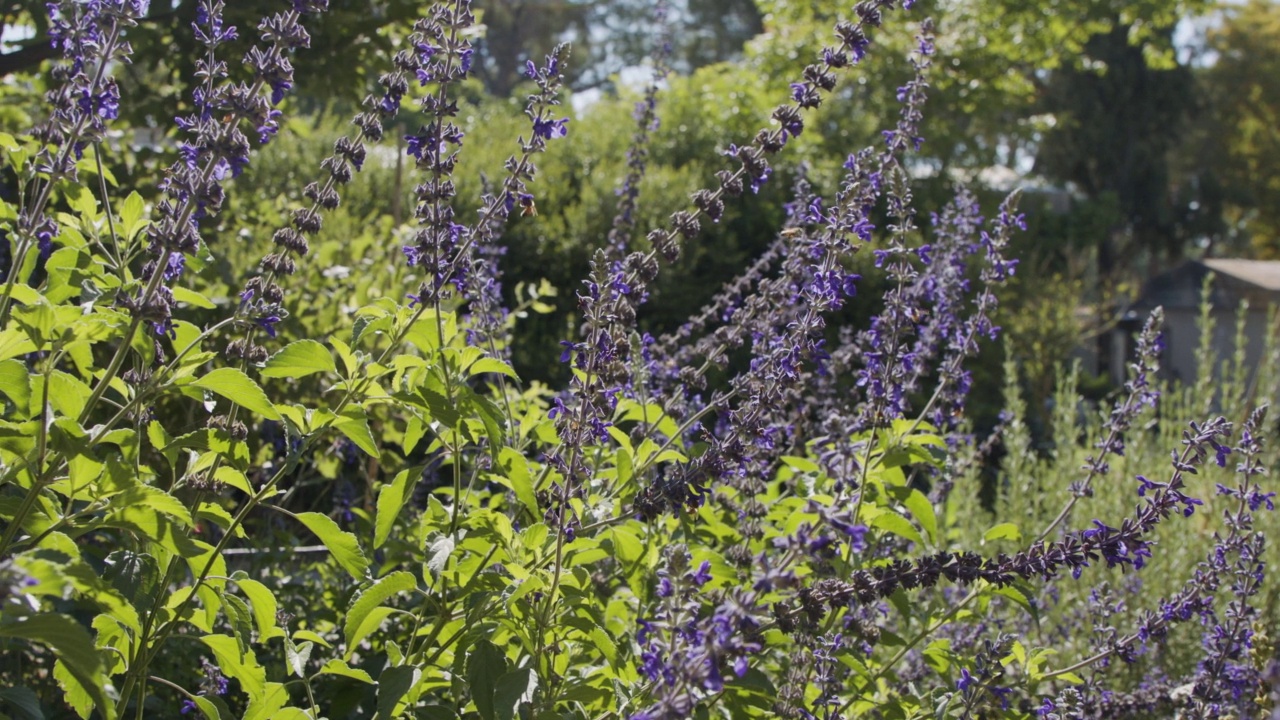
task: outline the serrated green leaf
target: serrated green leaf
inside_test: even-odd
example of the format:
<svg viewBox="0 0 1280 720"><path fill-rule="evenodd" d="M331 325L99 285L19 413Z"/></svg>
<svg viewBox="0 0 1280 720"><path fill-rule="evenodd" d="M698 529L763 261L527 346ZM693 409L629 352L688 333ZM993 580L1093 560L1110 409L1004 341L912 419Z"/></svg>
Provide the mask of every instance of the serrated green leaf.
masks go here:
<svg viewBox="0 0 1280 720"><path fill-rule="evenodd" d="M485 638L476 643L467 659L466 671L473 701L478 712L484 720L496 720L494 701L494 694L499 678L506 674L508 667L506 658L502 651Z"/></svg>
<svg viewBox="0 0 1280 720"><path fill-rule="evenodd" d="M23 331L16 329L0 331L0 360L7 360L33 352L37 349L36 344ZM15 285L15 288L23 286Z"/></svg>
<svg viewBox="0 0 1280 720"><path fill-rule="evenodd" d="M405 571L396 571L382 578L357 596L348 610L343 627L348 656L363 637L373 630L372 623L374 609L379 607L394 595L411 590L417 586L417 581L413 574Z"/></svg>
<svg viewBox="0 0 1280 720"><path fill-rule="evenodd" d="M513 368L506 363L496 358L490 357L483 357L472 364L468 369L469 376L473 376L486 373L495 373L504 375L517 380L518 376Z"/></svg>
<svg viewBox="0 0 1280 720"><path fill-rule="evenodd" d="M310 642L306 642L296 645L289 639L285 638L286 660L287 666L291 673L301 678L305 677L306 673L306 665L309 660L314 644Z"/></svg>
<svg viewBox="0 0 1280 720"><path fill-rule="evenodd" d="M200 638L203 643L208 646L215 656L219 667L225 675L239 681L242 689L251 699L261 698L266 693L266 678L265 669L260 665L251 649L242 653L239 642L231 636L216 634L210 634Z"/></svg>
<svg viewBox="0 0 1280 720"><path fill-rule="evenodd" d="M530 668L525 667L503 674L498 680L494 690L493 708L498 720L514 720L521 705L532 702L538 686L538 678L536 673Z"/></svg>
<svg viewBox="0 0 1280 720"><path fill-rule="evenodd" d="M379 451L377 443L371 432L366 415L360 408L349 408L334 419L334 426L346 437L369 456L375 458L379 457Z"/></svg>
<svg viewBox="0 0 1280 720"><path fill-rule="evenodd" d="M250 378L238 369L224 367L216 369L196 380L192 385L215 393L248 410L270 420L281 421L281 416L261 388Z"/></svg>
<svg viewBox="0 0 1280 720"><path fill-rule="evenodd" d="M252 614L258 629L259 641L264 640L277 634L283 634L276 625L276 618L278 603L271 590L259 581L248 579L236 580L238 586L248 599L251 605Z"/></svg>
<svg viewBox="0 0 1280 720"><path fill-rule="evenodd" d="M336 372L336 365L330 352L320 343L314 340L304 339L290 344L270 357L261 371L262 377L275 378L298 378L321 372Z"/></svg>
<svg viewBox="0 0 1280 720"><path fill-rule="evenodd" d="M223 608L240 649L241 654L248 653L252 637L251 614L248 604L240 598L228 593L219 593Z"/></svg>
<svg viewBox="0 0 1280 720"><path fill-rule="evenodd" d="M308 512L295 515L329 550L334 560L357 580L363 580L368 572L369 562L359 545L357 538L353 534L341 530L335 521L327 516L316 512Z"/></svg>
<svg viewBox="0 0 1280 720"><path fill-rule="evenodd" d="M404 470L397 474L391 483L384 485L379 489L375 520L375 531L373 543L374 550L381 547L387 539L395 521L412 491L411 481L419 477L421 472L420 468L415 468L408 470Z"/></svg>
<svg viewBox="0 0 1280 720"><path fill-rule="evenodd" d="M101 658L90 635L82 626L69 616L55 613L44 613L6 624L0 625L0 637L18 638L40 643L51 648L69 674L107 720L115 720L115 706L108 697L104 687L107 680Z"/></svg>
<svg viewBox="0 0 1280 720"><path fill-rule="evenodd" d="M323 675L332 675L351 678L367 684L375 684L374 680L366 671L356 668L352 668L348 663L343 660L335 658L327 662L321 669L319 673Z"/></svg>
<svg viewBox="0 0 1280 720"><path fill-rule="evenodd" d="M1020 532L1016 524L1009 522L998 524L989 529L984 535L984 541L989 541L1005 539L1017 542L1022 538Z"/></svg>
<svg viewBox="0 0 1280 720"><path fill-rule="evenodd" d="M533 478L528 466L528 462L523 454L510 447L503 447L499 452L499 464L502 469L506 480L516 497L535 519L541 516L537 501Z"/></svg>
<svg viewBox="0 0 1280 720"><path fill-rule="evenodd" d="M390 720L398 716L397 708L404 696L409 693L421 678L422 672L420 668L405 666L387 667L379 676L377 695L377 720Z"/></svg>
<svg viewBox="0 0 1280 720"><path fill-rule="evenodd" d="M0 362L0 393L4 393L19 410L23 417L27 417L26 412L29 406L31 391L31 385L28 372L23 363L15 359L11 359Z"/></svg>
<svg viewBox="0 0 1280 720"><path fill-rule="evenodd" d="M288 703L290 699L289 692L282 683L271 682L266 684L264 691L260 697L252 698L242 720L274 720L276 713Z"/></svg>

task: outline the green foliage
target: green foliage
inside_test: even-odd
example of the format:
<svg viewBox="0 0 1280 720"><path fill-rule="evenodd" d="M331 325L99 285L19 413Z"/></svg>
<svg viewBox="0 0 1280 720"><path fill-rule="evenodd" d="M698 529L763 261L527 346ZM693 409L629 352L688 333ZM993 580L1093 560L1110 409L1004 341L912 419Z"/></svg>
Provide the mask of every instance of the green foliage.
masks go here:
<svg viewBox="0 0 1280 720"><path fill-rule="evenodd" d="M1223 183L1228 205L1227 220L1233 232L1251 244L1251 249L1262 258L1280 257L1280 183L1273 169L1280 164L1280 145L1276 141L1275 128L1280 117L1280 87L1276 78L1280 75L1280 5L1264 0L1253 0L1243 4L1223 7L1223 24L1210 33L1209 46L1217 60L1200 74L1211 117L1202 134L1206 160Z"/></svg>

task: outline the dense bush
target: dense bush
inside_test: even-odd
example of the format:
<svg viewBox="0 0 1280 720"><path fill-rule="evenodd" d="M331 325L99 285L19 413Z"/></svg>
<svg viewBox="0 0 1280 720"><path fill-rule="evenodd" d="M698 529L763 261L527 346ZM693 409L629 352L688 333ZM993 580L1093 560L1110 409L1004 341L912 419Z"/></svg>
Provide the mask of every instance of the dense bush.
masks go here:
<svg viewBox="0 0 1280 720"><path fill-rule="evenodd" d="M637 106L608 230L584 260L573 325L548 343L565 367L563 387L523 382L510 362L524 341L516 328L550 310L547 285L501 288L510 245L507 226L559 198L607 195L598 185L539 188L534 167L552 142L592 157L558 104L566 48L527 68L529 93L521 122L466 95L475 19L465 0L434 5L328 157L278 135L295 62L305 68L308 17L326 10L325 0L298 0L259 26L259 43L234 69L220 53L232 36L220 0L204 0L194 31L207 50L171 164L157 190L122 189L98 159L121 100L111 73L130 57L126 38L145 1L65 0L50 7L62 64L53 72L44 121L28 135L0 135L18 201L0 206L9 254L0 305L0 678L0 708L10 716L273 718L1086 717L1263 716L1271 712L1277 671L1264 533L1275 494L1262 485L1275 456L1263 405L1276 394L1275 343L1256 374L1240 354L1217 371L1206 339L1200 383L1183 389L1159 382L1159 312L1142 331L1127 385L1105 410L1079 400L1074 370L1061 373L1044 445L1032 441L1013 363L1000 427L976 438L964 418L973 379L965 364L996 337L997 292L1017 270L1008 243L1025 224L1014 194L988 211L966 190L925 218L916 215L911 174L934 49L931 22L921 19L898 112L877 146L843 156L837 190L821 195L801 168L774 178L775 158L802 135L809 112L862 63L880 22L909 16L911 0L860 2L752 141L728 145L722 167L691 170L707 184L662 222L643 203L672 184L645 179L664 67ZM750 216L753 198L782 191L791 188L775 239L703 309L656 337L636 322L642 307L712 226ZM516 136L508 159L480 169L459 154L493 124ZM278 174L244 172L260 147L271 142ZM859 315L857 289L884 288Z"/></svg>

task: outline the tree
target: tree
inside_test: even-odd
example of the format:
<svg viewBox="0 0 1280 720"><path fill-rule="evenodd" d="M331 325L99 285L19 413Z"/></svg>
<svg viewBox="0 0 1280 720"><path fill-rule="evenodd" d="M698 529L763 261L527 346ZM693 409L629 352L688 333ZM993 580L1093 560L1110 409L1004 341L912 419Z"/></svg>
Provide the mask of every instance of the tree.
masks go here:
<svg viewBox="0 0 1280 720"><path fill-rule="evenodd" d="M1209 37L1209 46L1217 60L1202 72L1202 86L1214 111L1202 145L1213 150L1210 156L1213 169L1224 184L1227 204L1226 213L1232 236L1264 258L1280 258L1280 130L1280 32L1280 3L1266 0L1251 0L1248 4L1224 7L1224 21Z"/></svg>
<svg viewBox="0 0 1280 720"><path fill-rule="evenodd" d="M1149 64L1141 49L1130 42L1131 28L1117 24L1111 31L1093 36L1085 46L1086 67L1065 67L1051 74L1040 106L1055 118L1055 126L1046 132L1036 154L1035 171L1055 180L1073 184L1089 202L1113 202L1117 213L1111 230L1097 238L1099 274L1107 277L1118 267L1125 267L1141 255L1171 261L1181 257L1190 240L1212 229L1217 217L1217 202L1193 189L1206 187L1203 168L1185 167L1174 156L1187 140L1190 121L1200 105L1190 68L1180 65L1167 68ZM1165 42L1171 43L1172 28L1164 30Z"/></svg>

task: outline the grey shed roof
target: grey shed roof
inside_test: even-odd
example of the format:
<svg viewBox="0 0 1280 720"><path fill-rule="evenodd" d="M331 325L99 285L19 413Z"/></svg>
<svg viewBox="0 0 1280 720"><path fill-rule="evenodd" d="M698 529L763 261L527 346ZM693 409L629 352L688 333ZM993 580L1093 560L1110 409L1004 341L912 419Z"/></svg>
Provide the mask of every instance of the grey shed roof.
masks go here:
<svg viewBox="0 0 1280 720"><path fill-rule="evenodd" d="M1220 276L1224 276L1257 286L1262 289L1274 292L1280 292L1280 261L1265 261L1238 259L1208 259L1201 262Z"/></svg>
<svg viewBox="0 0 1280 720"><path fill-rule="evenodd" d="M1208 259L1197 261L1191 259L1170 270L1153 277L1145 283L1141 294L1132 307L1138 311L1160 305L1167 309L1180 308L1197 308L1200 303L1200 295L1204 277L1211 272L1216 275L1210 300L1214 307L1230 310L1237 308L1241 300L1248 300L1251 306L1260 309L1272 304L1280 304L1280 261L1263 261L1240 259Z"/></svg>

